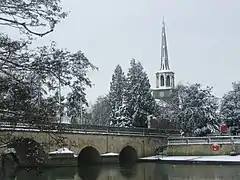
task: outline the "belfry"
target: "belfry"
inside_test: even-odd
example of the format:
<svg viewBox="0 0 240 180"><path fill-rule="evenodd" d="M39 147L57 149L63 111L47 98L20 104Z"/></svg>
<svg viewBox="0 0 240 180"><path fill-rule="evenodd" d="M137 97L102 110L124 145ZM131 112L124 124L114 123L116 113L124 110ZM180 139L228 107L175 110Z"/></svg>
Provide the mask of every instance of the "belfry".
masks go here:
<svg viewBox="0 0 240 180"><path fill-rule="evenodd" d="M171 98L171 92L174 88L174 83L175 79L174 77L174 73L170 68L168 56L168 50L166 32L166 28L165 23L163 20L162 27L162 34L161 53L161 60L160 69L155 73L156 75L156 87L152 89L153 95L154 98L157 99L166 100L170 98Z"/></svg>

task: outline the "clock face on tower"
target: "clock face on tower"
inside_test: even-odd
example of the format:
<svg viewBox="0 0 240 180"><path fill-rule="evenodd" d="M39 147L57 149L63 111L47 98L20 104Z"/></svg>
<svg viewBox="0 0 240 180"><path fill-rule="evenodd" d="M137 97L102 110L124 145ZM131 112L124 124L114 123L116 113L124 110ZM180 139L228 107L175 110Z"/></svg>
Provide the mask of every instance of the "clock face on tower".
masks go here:
<svg viewBox="0 0 240 180"><path fill-rule="evenodd" d="M164 97L164 92L161 92L159 93L160 97Z"/></svg>

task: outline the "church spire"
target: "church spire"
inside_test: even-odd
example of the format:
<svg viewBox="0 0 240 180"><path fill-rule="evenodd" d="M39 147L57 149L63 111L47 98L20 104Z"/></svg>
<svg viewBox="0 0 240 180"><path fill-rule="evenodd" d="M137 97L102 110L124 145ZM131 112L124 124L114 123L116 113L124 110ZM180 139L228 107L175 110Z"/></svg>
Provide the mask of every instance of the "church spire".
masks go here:
<svg viewBox="0 0 240 180"><path fill-rule="evenodd" d="M160 71L159 69L156 73L156 88L152 89L153 96L155 99L168 100L172 98L172 91L174 88L174 83L175 79L174 74L176 74L172 71L170 69L168 57L167 40L166 34L165 23L163 19L162 28L162 34L161 53L161 64Z"/></svg>
<svg viewBox="0 0 240 180"><path fill-rule="evenodd" d="M162 29L162 37L161 52L161 65L160 70L170 70L170 68L168 58L167 40L166 36L165 25L164 19L163 18Z"/></svg>

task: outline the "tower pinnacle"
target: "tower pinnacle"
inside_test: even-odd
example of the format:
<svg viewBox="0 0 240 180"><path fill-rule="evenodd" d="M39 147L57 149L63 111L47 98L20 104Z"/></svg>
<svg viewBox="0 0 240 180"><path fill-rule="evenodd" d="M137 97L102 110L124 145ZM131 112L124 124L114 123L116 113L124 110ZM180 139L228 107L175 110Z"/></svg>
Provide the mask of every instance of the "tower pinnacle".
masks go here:
<svg viewBox="0 0 240 180"><path fill-rule="evenodd" d="M161 52L161 65L160 70L170 70L170 68L168 59L168 55L167 40L165 28L165 23L163 18L162 27L162 37Z"/></svg>

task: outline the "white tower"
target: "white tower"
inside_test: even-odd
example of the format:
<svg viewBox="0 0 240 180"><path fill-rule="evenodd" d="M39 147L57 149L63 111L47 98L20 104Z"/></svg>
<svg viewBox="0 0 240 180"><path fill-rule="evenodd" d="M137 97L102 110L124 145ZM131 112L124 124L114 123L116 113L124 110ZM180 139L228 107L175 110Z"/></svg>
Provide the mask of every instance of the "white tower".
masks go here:
<svg viewBox="0 0 240 180"><path fill-rule="evenodd" d="M161 62L160 71L159 69L156 73L156 88L152 89L153 95L155 99L160 99L165 100L170 98L171 92L174 88L174 72L170 70L168 55L167 40L164 20L163 22L162 31L162 35L161 54Z"/></svg>

